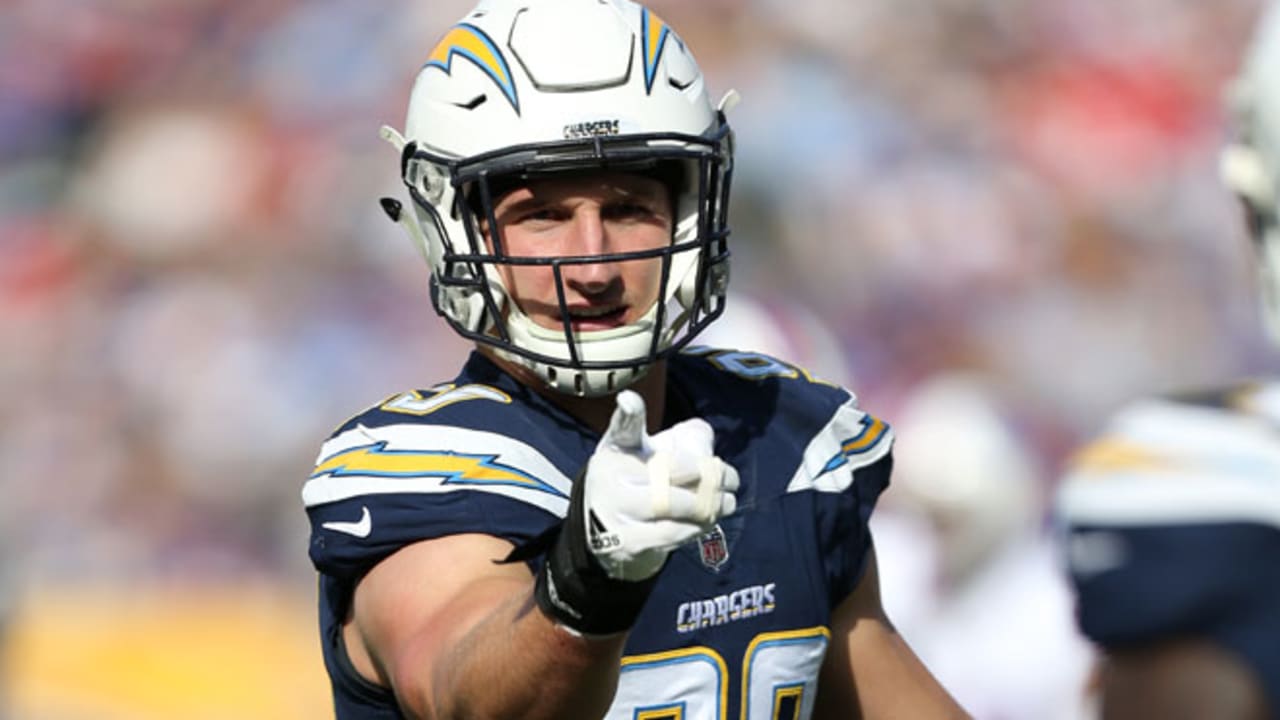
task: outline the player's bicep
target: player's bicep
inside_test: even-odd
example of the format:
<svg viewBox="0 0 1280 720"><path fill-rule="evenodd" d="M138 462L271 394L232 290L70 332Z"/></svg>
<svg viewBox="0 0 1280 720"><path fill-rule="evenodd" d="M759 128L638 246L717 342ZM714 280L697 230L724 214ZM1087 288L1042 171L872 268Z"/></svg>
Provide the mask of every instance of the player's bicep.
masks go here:
<svg viewBox="0 0 1280 720"><path fill-rule="evenodd" d="M468 633L499 606L531 588L531 573L524 563L496 564L512 550L511 542L484 534L463 534L418 542L403 548L379 562L356 584L351 615L343 632L353 665L368 680L394 689L398 697L412 705L412 698L429 698L435 669Z"/></svg>
<svg viewBox="0 0 1280 720"><path fill-rule="evenodd" d="M834 609L832 616L832 641L822 668L819 683L820 690L813 716L815 720L856 717L869 719L902 717L923 718L963 718L967 716L935 679L891 624L882 607L875 550L868 550L865 569L852 592Z"/></svg>
<svg viewBox="0 0 1280 720"><path fill-rule="evenodd" d="M815 718L846 716L859 704L855 669L859 660L858 655L870 644L865 638L876 639L881 629L868 627L873 624L892 629L882 609L874 550L869 550L866 567L853 591L833 610L831 620L832 640L821 671L819 703Z"/></svg>

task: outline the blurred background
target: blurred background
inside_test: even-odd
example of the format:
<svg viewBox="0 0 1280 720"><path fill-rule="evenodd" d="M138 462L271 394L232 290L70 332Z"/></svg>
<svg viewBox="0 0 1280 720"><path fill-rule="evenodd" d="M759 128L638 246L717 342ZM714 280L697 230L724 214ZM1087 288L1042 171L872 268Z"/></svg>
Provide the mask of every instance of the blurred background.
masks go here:
<svg viewBox="0 0 1280 720"><path fill-rule="evenodd" d="M471 0L389 3L345 0L9 0L0 4L0 552L0 716L7 720L277 719L331 717L315 631L314 586L299 491L323 438L346 417L393 393L451 378L467 349L430 311L424 262L376 206L381 195L399 195L396 153L376 137L380 124L401 126L409 83L444 29L470 8ZM864 407L898 427L900 470L875 519L887 608L925 659L979 719L1088 717L1088 650L1075 636L1045 530L1044 501L1066 456L1116 407L1139 394L1206 385L1280 366L1259 331L1248 245L1233 202L1217 182L1216 153L1230 129L1221 105L1259 0L655 0L649 4L692 45L715 95L736 87L745 100L732 115L740 149L733 204L735 299L706 342L775 352L856 390Z"/></svg>

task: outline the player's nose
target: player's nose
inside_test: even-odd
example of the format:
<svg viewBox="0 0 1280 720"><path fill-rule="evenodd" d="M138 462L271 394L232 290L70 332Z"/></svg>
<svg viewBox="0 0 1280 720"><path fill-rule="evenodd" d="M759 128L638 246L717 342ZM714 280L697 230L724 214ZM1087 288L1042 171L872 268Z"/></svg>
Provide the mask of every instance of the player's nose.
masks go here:
<svg viewBox="0 0 1280 720"><path fill-rule="evenodd" d="M593 205L584 205L576 209L571 221L572 244L573 254L581 256L592 256L603 255L611 252L605 225L599 208ZM617 276L616 263L606 262L571 263L563 268L567 280L587 291L598 291L609 285Z"/></svg>
<svg viewBox="0 0 1280 720"><path fill-rule="evenodd" d="M583 203L574 209L570 222L570 229L575 254L584 255L598 255L606 252L607 241L605 225L600 208L595 203Z"/></svg>

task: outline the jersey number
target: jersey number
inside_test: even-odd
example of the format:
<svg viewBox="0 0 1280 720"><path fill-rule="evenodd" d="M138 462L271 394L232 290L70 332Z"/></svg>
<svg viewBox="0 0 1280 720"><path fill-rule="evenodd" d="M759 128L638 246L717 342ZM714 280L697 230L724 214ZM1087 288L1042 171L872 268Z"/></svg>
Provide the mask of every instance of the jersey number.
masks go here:
<svg viewBox="0 0 1280 720"><path fill-rule="evenodd" d="M618 692L605 720L726 720L729 672L725 660L713 649L699 646L623 659ZM763 633L753 639L745 653L742 666L741 720L806 720L811 715L815 698L818 674L829 638L828 629L820 627L803 630Z"/></svg>
<svg viewBox="0 0 1280 720"><path fill-rule="evenodd" d="M697 355L705 358L719 369L752 380L762 380L774 377L792 379L803 377L809 382L826 385L831 384L815 377L805 369L795 365L789 364L767 355L756 352L708 348L700 345L686 350L686 354Z"/></svg>
<svg viewBox="0 0 1280 720"><path fill-rule="evenodd" d="M430 395L425 396L416 391L400 394L384 402L380 409L385 411L418 416L424 416L458 402L473 400L487 400L507 404L512 402L511 397L503 392L485 385L471 384L458 387L447 385L433 388Z"/></svg>

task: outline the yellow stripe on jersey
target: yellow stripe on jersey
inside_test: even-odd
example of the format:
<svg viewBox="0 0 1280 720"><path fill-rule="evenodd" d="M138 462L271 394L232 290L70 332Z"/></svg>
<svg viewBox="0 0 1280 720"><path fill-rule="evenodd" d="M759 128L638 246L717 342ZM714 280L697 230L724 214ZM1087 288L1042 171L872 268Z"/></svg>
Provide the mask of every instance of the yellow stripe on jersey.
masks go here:
<svg viewBox="0 0 1280 720"><path fill-rule="evenodd" d="M637 710L634 716L634 720L685 720L684 713L684 704L678 703L647 709Z"/></svg>
<svg viewBox="0 0 1280 720"><path fill-rule="evenodd" d="M888 433L889 425L880 419L864 414L860 420L861 429L855 436L846 440L841 443L840 450L825 463L819 475L833 471L849 463L852 458L872 450Z"/></svg>
<svg viewBox="0 0 1280 720"><path fill-rule="evenodd" d="M1168 458L1138 444L1114 438L1104 438L1088 445L1078 452L1069 462L1072 471L1087 474L1102 474L1121 471L1155 471L1168 469L1174 465Z"/></svg>
<svg viewBox="0 0 1280 720"><path fill-rule="evenodd" d="M429 396L415 390L399 394L387 399L378 408L383 411L418 416L425 416L457 403L470 400L487 400L504 404L512 404L512 399L510 395L498 389L483 384L470 384L457 387L453 384L445 384L432 389Z"/></svg>
<svg viewBox="0 0 1280 720"><path fill-rule="evenodd" d="M782 685L774 688L773 709L773 720L800 720L800 713L802 707L804 684L793 684L791 685Z"/></svg>
<svg viewBox="0 0 1280 720"><path fill-rule="evenodd" d="M449 451L387 450L385 441L344 450L322 461L311 475L312 479L324 476L359 476L408 478L421 477L439 477L443 484L468 485L503 485L529 488L559 495L563 494L538 478L513 467L496 462L497 454L468 454Z"/></svg>
<svg viewBox="0 0 1280 720"><path fill-rule="evenodd" d="M831 636L828 628L823 625L808 628L760 633L751 640L744 655L745 676L742 685L742 706L746 715L751 703L751 689L753 685L753 674L758 677L756 661L759 653L766 648L781 646L789 646L807 649L806 655L810 660L815 678ZM772 683L772 717L776 720L794 720L798 715L802 705L805 682ZM784 708L792 710L789 717L780 714ZM788 667L793 672L803 668ZM796 656L788 656L793 662ZM760 716L755 712L751 712L752 716Z"/></svg>
<svg viewBox="0 0 1280 720"><path fill-rule="evenodd" d="M865 425L863 430L856 436L844 442L841 448L843 453L847 455L859 453L873 446L884 434L888 426L882 420L868 415L864 421Z"/></svg>
<svg viewBox="0 0 1280 720"><path fill-rule="evenodd" d="M720 709L716 720L725 720L727 710L728 690L727 684L728 667L722 656L712 648L704 646L696 646L652 653L644 655L624 656L621 660L621 669L623 673L652 668L688 666L680 668L682 673L697 673L696 667L702 666L702 673L709 667L716 683L718 700L714 706ZM664 710L670 714L668 707L659 706L655 704L654 710Z"/></svg>

